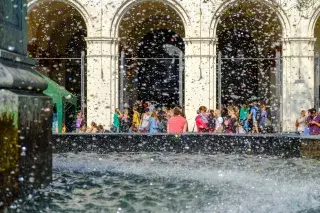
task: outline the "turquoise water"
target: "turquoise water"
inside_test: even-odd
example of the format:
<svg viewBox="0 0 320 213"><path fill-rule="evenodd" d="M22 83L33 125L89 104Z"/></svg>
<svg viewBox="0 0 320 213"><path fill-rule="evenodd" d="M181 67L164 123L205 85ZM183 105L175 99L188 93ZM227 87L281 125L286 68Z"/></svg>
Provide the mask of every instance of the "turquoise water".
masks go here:
<svg viewBox="0 0 320 213"><path fill-rule="evenodd" d="M274 157L237 155L195 155L164 153L133 153L102 155L88 153L68 154L54 155L53 163L54 173L52 185L25 199L12 206L12 210L23 212L47 212L68 213L73 212L100 213L111 212L115 213L136 212L146 212L175 213L179 212L194 213L258 212L262 213L273 212L278 213L282 212L286 213L295 212L303 213L320 212L320 161L308 159L279 159Z"/></svg>

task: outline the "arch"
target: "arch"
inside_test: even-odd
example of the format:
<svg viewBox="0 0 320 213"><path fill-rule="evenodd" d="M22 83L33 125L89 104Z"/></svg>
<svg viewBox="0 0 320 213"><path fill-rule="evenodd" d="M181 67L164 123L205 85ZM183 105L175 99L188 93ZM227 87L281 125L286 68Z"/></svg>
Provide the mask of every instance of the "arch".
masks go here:
<svg viewBox="0 0 320 213"><path fill-rule="evenodd" d="M54 1L59 2L67 4L71 6L77 10L84 20L86 25L87 31L87 35L89 35L89 34L92 29L92 21L89 14L83 5L77 0L56 0ZM28 13L36 6L40 3L50 2L50 0L33 0L28 3Z"/></svg>
<svg viewBox="0 0 320 213"><path fill-rule="evenodd" d="M313 12L310 20L308 26L308 35L311 37L315 37L314 33L316 25L317 22L320 17L320 2L319 4L315 10Z"/></svg>
<svg viewBox="0 0 320 213"><path fill-rule="evenodd" d="M146 2L153 2L150 0L127 0L117 11L115 16L113 18L111 24L110 32L110 36L115 38L118 37L119 29L121 21L126 13L128 11L135 6L141 3ZM190 19L183 7L175 0L160 0L159 2L166 4L170 7L179 15L183 22L185 31L186 31L187 26L190 26Z"/></svg>
<svg viewBox="0 0 320 213"><path fill-rule="evenodd" d="M290 25L289 20L282 9L277 4L270 2L266 0L259 0L258 3L262 3L276 12L277 16L280 21L282 33L282 38L284 38L288 36L286 35L290 35ZM221 15L230 7L240 0L229 0L231 1L226 1L219 6L219 7L214 14L210 24L210 34L212 33L214 34L210 37L216 37L216 35L217 27L219 23Z"/></svg>

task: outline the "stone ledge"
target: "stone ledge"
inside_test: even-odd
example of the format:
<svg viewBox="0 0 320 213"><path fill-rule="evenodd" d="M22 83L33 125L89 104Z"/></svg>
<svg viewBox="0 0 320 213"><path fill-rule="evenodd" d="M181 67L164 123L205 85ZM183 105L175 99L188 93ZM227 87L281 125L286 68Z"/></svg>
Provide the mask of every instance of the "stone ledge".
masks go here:
<svg viewBox="0 0 320 213"><path fill-rule="evenodd" d="M302 156L304 156L316 158L320 158L320 139L306 139L301 142L301 150Z"/></svg>
<svg viewBox="0 0 320 213"><path fill-rule="evenodd" d="M33 59L25 57L25 56L14 53L0 49L0 58L7 59L5 60L9 60L19 63L27 64L33 66L37 65L36 64L36 61Z"/></svg>
<svg viewBox="0 0 320 213"><path fill-rule="evenodd" d="M176 135L158 134L154 135L144 134L97 134L93 135L89 134L57 134L53 136L53 153L82 152L94 152L99 153L122 152L171 152L195 154L201 153L208 154L222 153L231 154L269 155L283 157L302 157L300 150L301 138L283 135L230 135L194 134Z"/></svg>

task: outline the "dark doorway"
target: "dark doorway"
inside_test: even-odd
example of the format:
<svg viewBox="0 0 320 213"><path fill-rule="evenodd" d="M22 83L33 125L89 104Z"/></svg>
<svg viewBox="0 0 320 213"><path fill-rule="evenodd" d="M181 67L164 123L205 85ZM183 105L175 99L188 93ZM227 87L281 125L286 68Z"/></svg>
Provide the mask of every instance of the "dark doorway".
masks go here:
<svg viewBox="0 0 320 213"><path fill-rule="evenodd" d="M158 30L148 33L139 43L139 48L138 52L139 68L137 77L138 81L137 88L138 86L138 99L154 101L163 105L179 105L179 70L179 66L183 66L179 61L179 52L184 53L184 43L181 37L171 30Z"/></svg>
<svg viewBox="0 0 320 213"><path fill-rule="evenodd" d="M237 104L246 102L248 100L253 96L258 97L259 93L259 65L260 65L258 60L250 60L250 58L259 58L259 52L257 46L254 41L250 33L236 29L230 29L232 30L225 31L219 35L219 41L218 48L221 52L222 58L222 71L221 75L222 103L226 104L237 103Z"/></svg>
<svg viewBox="0 0 320 213"><path fill-rule="evenodd" d="M221 101L222 105L230 105L232 102L237 104L249 102L254 97L255 97L269 104L275 103L278 98L275 91L276 90L278 78L276 68L276 55L281 49L281 35L282 33L280 21L275 11L258 1L252 0L239 0L223 13L217 27L217 33L218 41L217 52L220 52L222 59L218 63L218 67L221 68L221 96ZM220 90L218 85L218 92Z"/></svg>

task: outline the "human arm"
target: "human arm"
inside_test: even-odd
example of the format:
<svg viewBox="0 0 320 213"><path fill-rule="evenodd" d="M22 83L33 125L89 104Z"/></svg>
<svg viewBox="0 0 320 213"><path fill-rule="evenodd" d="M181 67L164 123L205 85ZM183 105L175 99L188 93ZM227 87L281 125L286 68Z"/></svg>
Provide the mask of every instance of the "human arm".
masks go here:
<svg viewBox="0 0 320 213"><path fill-rule="evenodd" d="M187 132L188 126L188 125L187 121L186 121L183 128L183 133Z"/></svg>
<svg viewBox="0 0 320 213"><path fill-rule="evenodd" d="M311 121L310 124L315 125L319 127L320 127L320 123L315 121Z"/></svg>
<svg viewBox="0 0 320 213"><path fill-rule="evenodd" d="M196 119L196 124L199 130L200 129L208 129L208 127L207 122L206 124L200 116L199 115Z"/></svg>

